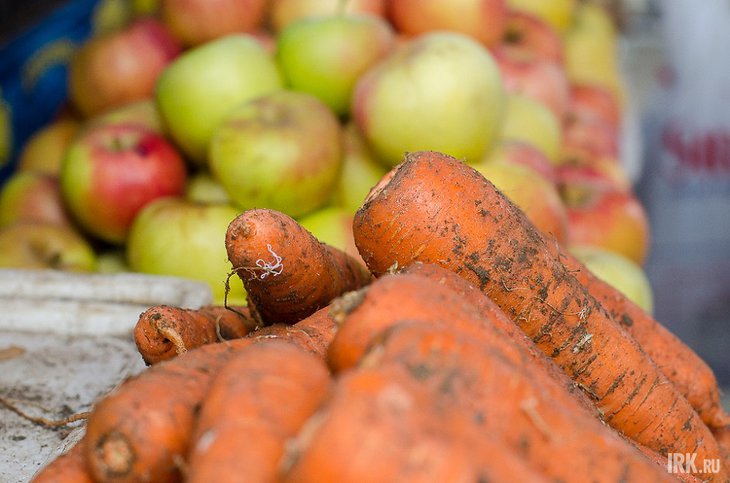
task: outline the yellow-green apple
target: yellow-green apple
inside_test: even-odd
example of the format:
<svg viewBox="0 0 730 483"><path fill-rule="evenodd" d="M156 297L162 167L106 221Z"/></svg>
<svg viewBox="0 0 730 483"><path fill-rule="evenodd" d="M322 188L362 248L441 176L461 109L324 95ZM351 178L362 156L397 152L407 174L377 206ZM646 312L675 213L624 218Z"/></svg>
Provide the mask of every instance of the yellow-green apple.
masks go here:
<svg viewBox="0 0 730 483"><path fill-rule="evenodd" d="M574 15L576 14L577 0L507 0L507 4L511 9L528 13L537 16L549 24L559 33L563 33L570 28L574 21Z"/></svg>
<svg viewBox="0 0 730 483"><path fill-rule="evenodd" d="M317 16L360 14L368 14L385 17L385 0L349 0L345 1L339 0L271 0L269 8L269 15L268 22L275 32L279 32L291 23L302 18Z"/></svg>
<svg viewBox="0 0 730 483"><path fill-rule="evenodd" d="M229 34L245 32L251 32L262 26L267 10L268 0L160 0L160 17L171 33L185 46L197 46Z"/></svg>
<svg viewBox="0 0 730 483"><path fill-rule="evenodd" d="M645 209L633 191L606 187L605 184L592 184L577 181L567 182L563 180L559 186L560 192L568 214L568 229L567 244L572 245L594 245L623 255L640 265L644 263L648 251L650 239L650 231L648 219Z"/></svg>
<svg viewBox="0 0 730 483"><path fill-rule="evenodd" d="M160 0L131 0L131 8L134 16L136 17L155 16L159 14L160 6Z"/></svg>
<svg viewBox="0 0 730 483"><path fill-rule="evenodd" d="M102 240L117 244L124 242L133 219L139 210L154 199L162 197L180 195L184 192L187 170L183 159L171 144L159 134L138 125L109 125L86 131L71 144L62 167L60 177L62 194L73 217L85 230Z"/></svg>
<svg viewBox="0 0 730 483"><path fill-rule="evenodd" d="M51 269L86 272L95 270L96 264L96 256L91 246L80 234L70 227L49 223L23 222L10 225L0 229L0 267L4 268Z"/></svg>
<svg viewBox="0 0 730 483"><path fill-rule="evenodd" d="M357 80L368 68L388 54L395 44L393 31L388 23L381 17L367 15L332 16L310 17L299 20L290 24L279 33L276 52L276 57L285 81L291 89L309 93L316 96L330 107L338 115L344 116L349 114L353 88Z"/></svg>
<svg viewBox="0 0 730 483"><path fill-rule="evenodd" d="M340 174L343 154L341 126L337 117L323 102L310 94L284 90L257 98L241 105L229 113L215 131L211 139L209 159L211 172L224 187L234 204L244 209L260 207L271 208L296 217L321 207L330 199Z"/></svg>
<svg viewBox="0 0 730 483"><path fill-rule="evenodd" d="M542 152L533 146L527 143L519 141L507 141L500 141L490 152L485 159L486 164L495 161L518 164L526 166L534 170L550 182L557 185L558 177L557 178L556 168Z"/></svg>
<svg viewBox="0 0 730 483"><path fill-rule="evenodd" d="M614 287L635 303L651 314L653 310L654 302L653 290L647 275L643 268L630 259L618 253L606 250L599 247L587 245L568 246L569 251L595 276Z"/></svg>
<svg viewBox="0 0 730 483"><path fill-rule="evenodd" d="M511 10L508 15L505 31L500 44L508 45L510 49L516 49L547 60L562 66L564 60L563 51L563 39L552 26L537 16L521 11ZM494 46L499 47L499 43Z"/></svg>
<svg viewBox="0 0 730 483"><path fill-rule="evenodd" d="M442 0L398 0L386 2L388 17L398 31L410 36L415 36L434 31L456 31L476 39L488 47L500 42L506 26L508 11L505 0L453 0L446 2Z"/></svg>
<svg viewBox="0 0 730 483"><path fill-rule="evenodd" d="M508 94L507 99L507 107L500 135L501 140L518 141L526 143L536 148L554 164L558 163L562 142L562 126L551 110L541 103L528 97L517 94Z"/></svg>
<svg viewBox="0 0 730 483"><path fill-rule="evenodd" d="M490 181L506 196L522 210L535 227L548 237L553 238L561 243L566 242L568 220L566 211L556 185L541 175L531 167L512 162L502 161L498 159L493 159L473 166Z"/></svg>
<svg viewBox="0 0 730 483"><path fill-rule="evenodd" d="M213 132L229 110L246 101L280 89L284 86L273 58L256 39L246 34L232 34L189 50L174 61L162 74L156 87L156 100L168 133L186 155L200 165L204 165L207 160L208 143Z"/></svg>
<svg viewBox="0 0 730 483"><path fill-rule="evenodd" d="M563 140L560 155L561 159L598 158L608 158L617 159L619 155L619 133L617 127L599 118L583 118L568 116L563 125Z"/></svg>
<svg viewBox="0 0 730 483"><path fill-rule="evenodd" d="M0 227L9 225L18 222L44 222L67 226L73 226L61 195L58 177L44 173L31 171L18 171L7 180L0 191Z"/></svg>
<svg viewBox="0 0 730 483"><path fill-rule="evenodd" d="M68 80L69 95L74 105L86 118L136 100L147 98L153 95L156 82L164 69L181 51L180 45L159 21L151 18L141 18L134 21L122 30L93 38L82 45L70 60Z"/></svg>
<svg viewBox="0 0 730 483"><path fill-rule="evenodd" d="M224 187L209 171L200 169L189 176L185 192L185 198L191 201L203 203L230 203L231 201Z"/></svg>
<svg viewBox="0 0 730 483"><path fill-rule="evenodd" d="M96 271L100 273L112 274L117 273L130 272L132 271L126 260L125 248L113 248L105 249L97 253Z"/></svg>
<svg viewBox="0 0 730 483"><path fill-rule="evenodd" d="M35 132L24 144L19 155L17 170L22 171L36 171L54 175L59 174L62 161L68 147L78 132L80 124L73 118L64 118L52 122Z"/></svg>
<svg viewBox="0 0 730 483"><path fill-rule="evenodd" d="M493 50L507 92L521 95L536 100L550 109L558 120L562 122L568 111L570 103L570 86L564 70L561 65L522 49L512 47L504 44Z"/></svg>
<svg viewBox="0 0 730 483"><path fill-rule="evenodd" d="M371 188L377 184L387 171L384 165L370 152L354 124L350 122L344 127L344 155L341 174L334 192L333 201L336 205L341 207L347 212L353 215L360 208Z"/></svg>
<svg viewBox="0 0 730 483"><path fill-rule="evenodd" d="M302 226L313 234L318 240L341 250L361 261L362 260L356 247L352 227L354 214L340 207L334 206L329 206L308 214L302 217L297 220Z"/></svg>
<svg viewBox="0 0 730 483"><path fill-rule="evenodd" d="M159 133L164 133L164 126L158 110L152 98L147 98L129 103L91 118L83 125L83 129L88 129L109 124L133 124L140 125Z"/></svg>
<svg viewBox="0 0 730 483"><path fill-rule="evenodd" d="M570 91L571 95L570 111L569 116L580 119L599 119L611 125L617 130L621 122L621 109L619 103L614 94L611 90L604 86L589 84L572 83Z"/></svg>
<svg viewBox="0 0 730 483"><path fill-rule="evenodd" d="M406 43L372 67L358 80L353 97L353 117L360 131L376 155L386 163L393 166L401 162L405 152L417 150L436 150L473 163L480 160L493 145L502 124L505 94L500 73L492 56L484 46L471 37L455 32L435 32L421 35Z"/></svg>
<svg viewBox="0 0 730 483"><path fill-rule="evenodd" d="M228 260L224 242L228 224L241 212L231 205L198 203L179 198L170 197L157 200L145 206L135 219L131 229L126 246L127 261L132 270L143 273L183 277L208 283L212 290L216 303L222 304L225 298L227 281L230 281L229 304L245 304L245 292L239 277L227 277L232 268Z"/></svg>

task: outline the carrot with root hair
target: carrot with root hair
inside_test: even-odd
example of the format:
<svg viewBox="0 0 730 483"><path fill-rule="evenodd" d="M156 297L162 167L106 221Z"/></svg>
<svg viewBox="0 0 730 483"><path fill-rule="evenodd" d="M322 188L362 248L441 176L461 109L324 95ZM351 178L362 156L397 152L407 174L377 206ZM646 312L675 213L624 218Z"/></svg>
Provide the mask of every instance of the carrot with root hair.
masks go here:
<svg viewBox="0 0 730 483"><path fill-rule="evenodd" d="M719 458L719 449L712 435L693 408L638 345L554 255L554 251L521 211L474 169L449 156L434 152L413 152L374 188L354 218L354 235L358 250L372 272L378 276L394 266L404 266L416 261L436 263L464 277L495 301L506 314L594 400L606 422L629 437L657 452L696 453L698 460ZM726 481L727 475L724 468L713 477L714 481Z"/></svg>
<svg viewBox="0 0 730 483"><path fill-rule="evenodd" d="M148 366L174 357L189 350L206 344L243 337L256 328L257 324L249 314L247 307L204 306L198 309L188 309L166 305L152 306L141 314L134 328L134 339L139 352Z"/></svg>
<svg viewBox="0 0 730 483"><path fill-rule="evenodd" d="M242 213L229 224L225 242L229 260L246 288L251 313L263 326L275 323L293 324L325 306L334 298L348 291L356 289L368 283L372 276L359 261L340 250L321 242L292 218L275 210L265 209L253 209Z"/></svg>
<svg viewBox="0 0 730 483"><path fill-rule="evenodd" d="M203 402L193 437L193 444L188 463L187 482L220 483L241 481L245 474L245 481L258 482L277 481L280 462L288 439L294 436L307 419L315 412L328 396L331 382L328 369L322 359L290 343L279 341L271 341L264 344L253 344L242 351L223 366L213 380L208 394Z"/></svg>
<svg viewBox="0 0 730 483"><path fill-rule="evenodd" d="M65 453L61 454L35 474L29 483L93 483L94 481L86 465L84 444L86 444L83 437L69 449Z"/></svg>

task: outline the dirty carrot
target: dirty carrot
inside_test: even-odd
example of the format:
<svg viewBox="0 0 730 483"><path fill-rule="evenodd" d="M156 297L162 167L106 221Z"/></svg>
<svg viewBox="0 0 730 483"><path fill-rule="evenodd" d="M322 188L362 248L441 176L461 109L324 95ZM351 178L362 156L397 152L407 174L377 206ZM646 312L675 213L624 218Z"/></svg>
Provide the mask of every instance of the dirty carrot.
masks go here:
<svg viewBox="0 0 730 483"><path fill-rule="evenodd" d="M664 374L687 399L710 428L724 427L730 423L730 416L722 408L717 380L712 370L694 351L649 314L614 287L592 274L583 264L568 252L564 251L559 255L564 265L586 288L589 294L601 303L615 321L619 322L624 328L638 343Z"/></svg>
<svg viewBox="0 0 730 483"><path fill-rule="evenodd" d="M327 306L294 324L274 324L260 328L250 333L248 337L256 341L281 340L292 343L324 359L330 344L333 339L337 329L337 325L331 314L331 307Z"/></svg>
<svg viewBox="0 0 730 483"><path fill-rule="evenodd" d="M265 344L252 344L223 366L213 380L208 394L203 402L193 437L194 441L188 463L187 482L228 482L240 481L244 474L247 481L257 482L276 481L280 462L287 440L294 436L307 419L314 413L328 396L330 381L329 372L323 360L295 345L281 341L271 341Z"/></svg>
<svg viewBox="0 0 730 483"><path fill-rule="evenodd" d="M696 453L699 460L719 458L719 449L708 429L691 406L638 345L553 254L548 242L527 219L525 215L476 170L453 158L436 152L413 152L374 188L354 218L354 236L359 252L374 275L384 274L390 267L407 265L415 261L437 263L464 277L494 300L507 315L592 398L608 423L634 440L658 452ZM713 478L722 482L727 476L724 470Z"/></svg>
<svg viewBox="0 0 730 483"><path fill-rule="evenodd" d="M86 434L86 459L90 471L95 480L109 482L174 482L180 480L185 457L188 452L197 410L209 388L212 375L237 352L251 344L251 339L242 338L220 343L201 346L172 359L151 366L138 375L127 380L95 404L87 421Z"/></svg>
<svg viewBox="0 0 730 483"><path fill-rule="evenodd" d="M186 351L205 344L242 337L256 328L256 324L249 314L247 307L204 306L198 309L189 309L166 305L152 306L141 314L135 326L134 337L137 348L144 361L149 365L172 358Z"/></svg>
<svg viewBox="0 0 730 483"><path fill-rule="evenodd" d="M370 281L371 275L359 261L339 250L321 242L292 218L282 213L268 209L255 209L244 212L230 223L225 242L229 260L234 270L242 280L248 295L248 302L252 315L263 325L275 323L295 323L328 304L335 297L345 292L361 287Z"/></svg>
<svg viewBox="0 0 730 483"><path fill-rule="evenodd" d="M89 471L87 470L85 458L84 437L64 453L60 455L44 467L31 479L31 483L92 483L94 482Z"/></svg>

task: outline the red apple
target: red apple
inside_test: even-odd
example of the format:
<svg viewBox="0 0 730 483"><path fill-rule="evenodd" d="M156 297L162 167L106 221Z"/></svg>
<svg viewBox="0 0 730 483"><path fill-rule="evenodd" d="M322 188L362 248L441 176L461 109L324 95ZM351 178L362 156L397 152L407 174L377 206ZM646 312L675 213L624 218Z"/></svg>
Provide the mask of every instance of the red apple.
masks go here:
<svg viewBox="0 0 730 483"><path fill-rule="evenodd" d="M160 22L151 18L143 18L134 21L123 30L94 38L82 45L70 61L69 70L69 96L76 107L84 116L89 117L136 100L152 97L158 77L162 71L181 51L179 43L174 39Z"/></svg>
<svg viewBox="0 0 730 483"><path fill-rule="evenodd" d="M57 177L45 173L29 171L19 171L10 177L2 187L0 194L0 227L9 225L18 222L44 222L71 227L72 223L65 207Z"/></svg>
<svg viewBox="0 0 730 483"><path fill-rule="evenodd" d="M570 160L565 160L556 166L555 169L558 185L570 185L577 184L591 186L605 190L617 190L628 191L633 187L626 171L618 161L610 158L598 158L594 159L584 158L575 158Z"/></svg>
<svg viewBox="0 0 730 483"><path fill-rule="evenodd" d="M34 133L26 142L20 153L17 167L18 171L36 171L58 176L63 158L68 147L79 130L79 122L71 118L64 118L52 122Z"/></svg>
<svg viewBox="0 0 730 483"><path fill-rule="evenodd" d="M0 230L0 267L4 268L25 269L51 269L86 272L95 270L96 264L96 256L91 246L83 237L70 227L47 223L20 222L4 227Z"/></svg>
<svg viewBox="0 0 730 483"><path fill-rule="evenodd" d="M619 153L619 133L616 126L610 124L598 118L578 118L569 116L563 124L563 139L560 156L562 160L578 158L607 158L618 159Z"/></svg>
<svg viewBox="0 0 730 483"><path fill-rule="evenodd" d="M336 15L341 14L370 14L385 17L385 0L350 0L346 1L338 0L271 0L269 8L269 23L275 32L279 32L292 22L307 17Z"/></svg>
<svg viewBox="0 0 730 483"><path fill-rule="evenodd" d="M565 71L560 64L517 48L516 49L503 44L500 48L494 49L494 55L499 67L507 92L522 95L537 101L549 108L559 120L563 120L568 112L570 100L570 91L569 84Z"/></svg>
<svg viewBox="0 0 730 483"><path fill-rule="evenodd" d="M507 21L507 9L505 0L451 0L447 2L440 0L397 0L388 2L388 15L395 28L406 35L414 36L429 32L441 30L457 31L476 39L487 46L491 46L500 41L504 33Z"/></svg>
<svg viewBox="0 0 730 483"><path fill-rule="evenodd" d="M550 161L539 149L525 142L505 140L501 142L492 150L487 158L487 162L493 162L497 161L517 164L526 166L534 170L553 184L557 184L557 175L555 166Z"/></svg>
<svg viewBox="0 0 730 483"><path fill-rule="evenodd" d="M584 119L599 119L613 126L617 129L620 125L621 113L619 102L612 90L604 86L592 84L580 83L572 83L570 91L571 93L571 99L570 116L575 118Z"/></svg>
<svg viewBox="0 0 730 483"><path fill-rule="evenodd" d="M62 193L72 214L82 227L101 239L114 243L123 243L133 219L139 210L154 199L167 196L181 195L184 191L186 180L186 167L183 159L168 141L160 135L138 125L109 125L86 131L70 147L62 168L60 177Z"/></svg>
<svg viewBox="0 0 730 483"><path fill-rule="evenodd" d="M502 42L511 49L519 49L535 56L540 57L559 65L563 65L563 41L556 31L547 23L537 16L522 11L509 11L508 18Z"/></svg>
<svg viewBox="0 0 730 483"><path fill-rule="evenodd" d="M647 215L642 204L632 191L607 188L602 184L596 185L583 182L565 182L560 185L560 191L568 213L568 231L567 244L572 245L590 245L600 247L620 254L641 265L645 262L650 240L650 229Z"/></svg>
<svg viewBox="0 0 730 483"><path fill-rule="evenodd" d="M195 46L232 33L251 32L259 28L264 22L268 0L160 0L160 15L162 20L174 37L178 39L184 46Z"/></svg>

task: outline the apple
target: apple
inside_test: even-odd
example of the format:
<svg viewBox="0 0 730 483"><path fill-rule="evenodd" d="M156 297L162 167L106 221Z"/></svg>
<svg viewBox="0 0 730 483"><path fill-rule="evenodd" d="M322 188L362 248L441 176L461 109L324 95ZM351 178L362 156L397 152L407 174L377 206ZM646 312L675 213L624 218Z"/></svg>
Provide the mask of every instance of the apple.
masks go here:
<svg viewBox="0 0 730 483"><path fill-rule="evenodd" d="M39 269L44 268L73 271L86 272L96 270L96 256L90 244L72 228L49 223L20 222L4 227L0 229L0 268L16 268Z"/></svg>
<svg viewBox="0 0 730 483"><path fill-rule="evenodd" d="M196 46L233 33L250 32L260 27L264 21L268 0L160 0L160 17L171 33L185 46Z"/></svg>
<svg viewBox="0 0 730 483"><path fill-rule="evenodd" d="M276 52L279 66L287 84L294 90L310 93L324 102L336 113L343 116L349 114L352 92L357 79L371 66L389 53L394 46L394 34L389 24L381 17L360 15L342 16L310 17L291 23L279 33Z"/></svg>
<svg viewBox="0 0 730 483"><path fill-rule="evenodd" d="M164 126L158 110L152 98L147 98L126 104L91 118L83 125L83 129L89 129L103 125L114 124L133 124L142 126L159 133L164 133Z"/></svg>
<svg viewBox="0 0 730 483"><path fill-rule="evenodd" d="M577 182L563 182L558 186L568 214L568 228L567 245L592 245L621 254L643 267L648 250L650 239L650 230L647 214L640 201L632 191L607 188L602 184L598 185L575 181Z"/></svg>
<svg viewBox="0 0 730 483"><path fill-rule="evenodd" d="M336 205L341 207L347 212L353 215L362 205L371 188L377 184L387 171L384 165L370 152L355 125L351 122L344 127L344 155L341 174L334 192L333 201Z"/></svg>
<svg viewBox="0 0 730 483"><path fill-rule="evenodd" d="M501 130L500 137L502 141L520 141L535 147L554 164L558 164L562 143L562 126L552 111L538 101L519 94L508 94L507 99L507 107Z"/></svg>
<svg viewBox="0 0 730 483"><path fill-rule="evenodd" d="M512 49L516 49L526 53L552 62L558 65L562 65L564 60L563 51L563 40L553 27L537 16L525 12L511 10L508 15L505 31L501 43L494 46L499 49L499 45L505 45Z"/></svg>
<svg viewBox="0 0 730 483"><path fill-rule="evenodd" d="M563 140L560 157L564 159L585 158L608 158L617 159L619 155L619 132L615 126L598 118L580 118L571 116L566 119L563 126Z"/></svg>
<svg viewBox="0 0 730 483"><path fill-rule="evenodd" d="M532 224L545 235L562 243L566 241L568 225L567 214L556 185L528 166L494 159L486 162L472 165L483 175L501 192L523 211Z"/></svg>
<svg viewBox="0 0 730 483"><path fill-rule="evenodd" d="M483 45L466 35L454 32L436 32L425 34L409 41L372 67L358 80L353 97L352 113L358 128L375 154L387 164L393 166L400 164L405 152L419 150L436 150L473 163L480 160L494 143L501 128L505 95L500 74L493 57Z"/></svg>
<svg viewBox="0 0 730 483"><path fill-rule="evenodd" d="M322 206L330 199L340 174L343 154L341 126L336 116L323 102L309 94L291 91L280 91L257 98L239 106L228 114L214 132L210 142L209 162L211 171L224 187L234 204L244 209L263 207L275 209L295 218Z"/></svg>
<svg viewBox="0 0 730 483"><path fill-rule="evenodd" d="M134 16L139 17L151 16L155 16L159 14L160 8L160 0L131 0L131 8Z"/></svg>
<svg viewBox="0 0 730 483"><path fill-rule="evenodd" d="M573 24L577 6L577 0L507 0L507 4L511 9L531 14L543 20L559 33L563 33L569 29Z"/></svg>
<svg viewBox="0 0 730 483"><path fill-rule="evenodd" d="M555 168L558 185L573 185L575 184L594 187L595 189L628 191L632 189L632 183L626 171L621 164L617 160L608 158L574 158L562 160Z"/></svg>
<svg viewBox="0 0 730 483"><path fill-rule="evenodd" d="M341 207L333 206L329 206L308 214L302 217L297 220L301 225L315 236L318 240L341 250L354 258L358 259L364 264L355 245L352 226L355 213L349 212Z"/></svg>
<svg viewBox="0 0 730 483"><path fill-rule="evenodd" d="M100 273L112 274L119 273L132 272L126 260L126 254L124 248L112 248L110 249L106 249L98 253L97 256L96 271Z"/></svg>
<svg viewBox="0 0 730 483"><path fill-rule="evenodd" d="M18 171L35 171L53 175L59 174L62 161L68 147L78 132L80 126L79 122L71 118L64 118L52 122L35 132L26 142L20 152L17 167Z"/></svg>
<svg viewBox="0 0 730 483"><path fill-rule="evenodd" d="M557 184L558 179L555 166L550 161L540 150L529 144L519 141L511 141L507 140L499 143L495 147L488 155L485 162L501 162L512 163L526 166L534 170L544 178L554 184Z"/></svg>
<svg viewBox="0 0 730 483"><path fill-rule="evenodd" d="M617 253L594 246L585 245L569 246L568 251L574 256L595 276L614 287L632 301L645 310L649 314L653 313L653 290L647 275L643 268L630 259Z"/></svg>
<svg viewBox="0 0 730 483"><path fill-rule="evenodd" d="M30 171L18 171L7 180L0 191L0 227L9 225L18 222L45 222L69 227L73 224L65 207L57 177L45 173Z"/></svg>
<svg viewBox="0 0 730 483"><path fill-rule="evenodd" d="M159 134L137 125L107 125L84 132L72 143L62 166L60 177L62 194L73 217L88 232L105 241L117 244L124 242L133 219L139 210L149 202L159 197L179 195L184 192L187 170L184 161L171 144Z"/></svg>
<svg viewBox="0 0 730 483"><path fill-rule="evenodd" d="M207 161L208 143L213 132L229 110L246 101L283 88L283 83L275 62L258 41L246 34L232 34L189 50L173 62L160 77L156 90L156 101L169 135L191 159L203 166Z"/></svg>
<svg viewBox="0 0 730 483"><path fill-rule="evenodd" d="M562 66L552 61L523 50L504 45L494 50L494 55L501 73L507 92L522 95L538 101L550 109L559 121L562 122L568 111L570 104L570 86L564 70Z"/></svg>
<svg viewBox="0 0 730 483"><path fill-rule="evenodd" d="M246 303L245 291L239 278L234 276L227 278L233 267L228 261L225 245L225 236L229 223L241 212L231 205L198 203L179 198L170 197L156 200L144 207L133 222L126 245L127 260L131 269L137 272L152 274L183 277L208 283L213 291L215 303L224 304L227 279L230 284L228 304L241 305Z"/></svg>
<svg viewBox="0 0 730 483"><path fill-rule="evenodd" d="M136 100L152 96L158 78L163 70L181 51L179 43L173 38L159 21L151 18L141 18L134 21L122 30L93 38L82 45L71 58L69 66L68 85L70 99L83 116L89 117Z"/></svg>
<svg viewBox="0 0 730 483"><path fill-rule="evenodd" d="M345 1L339 0L271 0L269 8L269 23L275 32L280 32L289 24L305 17L359 14L368 14L385 17L385 0L349 0Z"/></svg>
<svg viewBox="0 0 730 483"><path fill-rule="evenodd" d="M507 23L508 11L505 0L451 0L447 2L440 0L399 0L387 2L389 18L398 31L410 36L415 36L429 32L445 30L459 32L469 36L488 46L492 46L501 40Z"/></svg>
<svg viewBox="0 0 730 483"><path fill-rule="evenodd" d="M618 130L621 122L621 109L619 103L614 94L611 90L604 86L589 84L572 83L570 89L571 96L570 111L569 116L578 119L598 119L612 126L614 130Z"/></svg>
<svg viewBox="0 0 730 483"><path fill-rule="evenodd" d="M229 196L222 184L209 172L205 170L199 170L188 177L185 193L185 198L191 201L206 203L230 203L231 201Z"/></svg>

